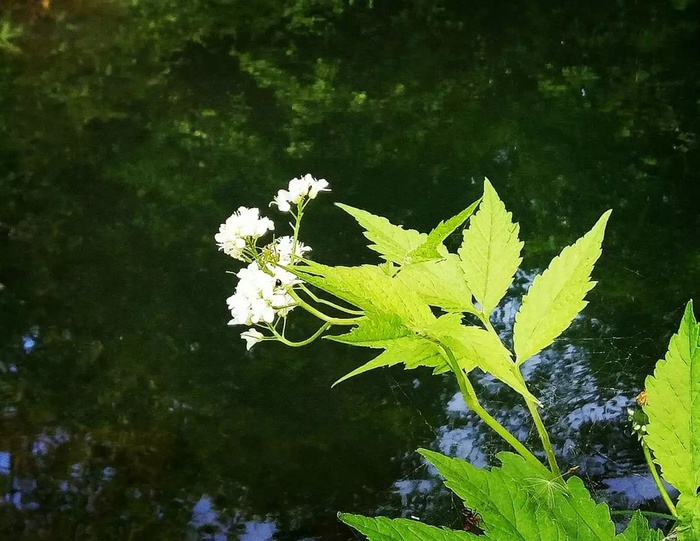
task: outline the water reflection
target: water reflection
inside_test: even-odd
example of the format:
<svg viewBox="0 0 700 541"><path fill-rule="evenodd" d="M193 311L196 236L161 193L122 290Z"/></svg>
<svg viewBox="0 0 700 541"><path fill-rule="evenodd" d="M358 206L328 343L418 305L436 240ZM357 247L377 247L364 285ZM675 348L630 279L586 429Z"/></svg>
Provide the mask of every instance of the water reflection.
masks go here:
<svg viewBox="0 0 700 541"><path fill-rule="evenodd" d="M545 405L545 419L563 462L578 469L593 489L620 505L640 505L651 496L637 444L627 432L625 408L664 349L687 298L697 296L700 267L697 97L700 65L691 45L698 42L698 2L598 4L583 11L556 2L483 4L431 2L297 2L266 5L192 1L88 3L62 0L47 3L7 0L0 5L0 27L13 30L0 39L0 484L0 538L109 540L208 539L344 540L355 536L335 519L336 510L410 516L459 528L459 507L415 455L416 447L430 447L486 465L503 446L465 410L451 379L391 370L364 375L330 392L329 383L368 359L369 353L321 343L299 353L267 344L246 354L236 333L227 328L224 300L234 287L211 238L221 220L240 204L264 206L287 179L309 170L332 181L333 197L423 231L478 198L482 178L488 175L522 226L528 267L542 267L563 246L584 232L605 208L614 210L590 305L566 336L527 364L528 378ZM304 235L321 261L345 264L373 261L356 226L329 204L316 207ZM520 437L537 445L522 403L490 377L477 382L487 408ZM498 327L507 335L518 303L513 299L498 312ZM512 299L522 294L533 273L520 274ZM291 322L304 335L307 321Z"/></svg>
<svg viewBox="0 0 700 541"><path fill-rule="evenodd" d="M194 505L192 518L189 525L197 535L202 535L201 540L214 541L227 541L234 538L244 541L271 541L278 528L273 520L269 519L262 520L256 519L247 520L239 516L229 517L215 509L212 499L205 495Z"/></svg>

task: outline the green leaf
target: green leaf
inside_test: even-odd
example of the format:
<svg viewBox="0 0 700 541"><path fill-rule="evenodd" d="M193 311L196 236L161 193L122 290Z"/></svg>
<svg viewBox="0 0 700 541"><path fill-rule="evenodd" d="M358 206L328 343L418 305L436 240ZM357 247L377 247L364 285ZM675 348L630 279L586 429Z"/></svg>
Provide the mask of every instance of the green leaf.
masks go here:
<svg viewBox="0 0 700 541"><path fill-rule="evenodd" d="M564 248L560 254L552 260L548 268L540 275L536 276L526 295L516 316L514 331L514 344L518 366L547 346L548 346L569 326L579 312L586 306L585 296L597 283L589 279L594 265L601 253L601 246L607 222L611 211L606 211L591 230L573 244Z"/></svg>
<svg viewBox="0 0 700 541"><path fill-rule="evenodd" d="M397 316L406 327L413 328L424 328L436 320L429 306L412 290L390 276L378 266L341 267L343 266L332 267L309 261L305 266L297 266L289 268L303 280L364 310L391 316Z"/></svg>
<svg viewBox="0 0 700 541"><path fill-rule="evenodd" d="M463 242L458 252L462 262L462 268L468 285L481 307L482 312L488 316L498 304L505 294L521 261L520 254L523 244L518 238L519 226L512 222L512 214L508 212L489 181L485 178L483 199L477 213L471 217L469 228L463 232Z"/></svg>
<svg viewBox="0 0 700 541"><path fill-rule="evenodd" d="M333 386L362 373L381 367L387 367L403 363L406 369L414 369L422 366L433 368L435 373L445 372L449 369L438 348L434 343L418 337L412 336L411 337L399 338L387 343L385 351L372 360L347 374L335 382Z"/></svg>
<svg viewBox="0 0 700 541"><path fill-rule="evenodd" d="M484 528L489 538L501 540L542 541L612 541L615 536L615 529L606 504L596 504L578 477L571 477L564 486L561 481L542 478L538 469L519 456L511 453L501 453L497 456L503 465L489 470L479 469L460 459L453 459L432 451L418 450L422 455L434 465L445 479L446 486L455 492L467 505L481 514Z"/></svg>
<svg viewBox="0 0 700 541"><path fill-rule="evenodd" d="M677 504L677 508L679 519L677 530L678 534L677 541L697 541L700 537L700 498L693 494L686 494L682 493Z"/></svg>
<svg viewBox="0 0 700 541"><path fill-rule="evenodd" d="M678 333L671 338L668 351L664 359L658 362L653 375L646 378L646 387L648 394L647 405L643 408L649 419L645 441L653 451L657 463L661 466L664 478L678 489L683 495L695 496L700 486L700 328L693 313L693 304L688 302Z"/></svg>
<svg viewBox="0 0 700 541"><path fill-rule="evenodd" d="M505 348L497 336L479 327L461 325L461 314L448 314L439 318L428 330L429 335L449 347L459 359L470 361L470 365L476 365L485 372L489 373L512 388L528 400L538 402L536 398L532 395L517 374L510 352Z"/></svg>
<svg viewBox="0 0 700 541"><path fill-rule="evenodd" d="M385 517L370 518L351 514L341 513L337 516L345 523L361 532L371 541L466 541L480 539L489 540L484 537L479 538L473 534L461 531L449 530L427 525L415 520L403 519L396 519L392 520Z"/></svg>
<svg viewBox="0 0 700 541"><path fill-rule="evenodd" d="M624 532L618 535L614 539L614 541L662 541L664 535L662 531L658 530L651 530L646 519L641 512L636 511L633 515L631 520Z"/></svg>
<svg viewBox="0 0 700 541"><path fill-rule="evenodd" d="M401 265L407 262L407 255L423 244L429 238L426 234L391 224L386 218L374 215L366 211L336 202L336 205L355 218L358 223L365 229L364 236L374 243L368 247L381 254L384 259Z"/></svg>
<svg viewBox="0 0 700 541"><path fill-rule="evenodd" d="M371 311L373 312L367 312L365 317L350 332L340 335L326 335L324 338L338 342L357 346L361 346L377 348L385 348L393 339L409 336L413 334L403 323L400 317L395 315L387 315Z"/></svg>
<svg viewBox="0 0 700 541"><path fill-rule="evenodd" d="M480 203L481 199L479 199L457 215L445 221L441 222L429 233L427 238L424 243L414 250L407 256L412 263L442 258L446 256L446 250L443 244L444 240L448 237L469 218Z"/></svg>
<svg viewBox="0 0 700 541"><path fill-rule="evenodd" d="M431 326L436 320L427 304L409 287L387 274L382 268L375 266L347 267L331 267L308 261L306 267L293 267L294 272L307 282L317 287L365 310L365 315L351 331L343 335L328 337L329 339L354 345L387 349L382 354L338 380L334 385L349 378L375 368L404 363L408 369L424 366L433 368L435 373L446 371L448 367L435 344L414 334Z"/></svg>
<svg viewBox="0 0 700 541"><path fill-rule="evenodd" d="M403 266L395 278L420 296L429 305L436 306L446 311L451 311L477 313L472 301L472 294L468 287L461 270L459 259L455 254L449 254L446 259L412 264Z"/></svg>

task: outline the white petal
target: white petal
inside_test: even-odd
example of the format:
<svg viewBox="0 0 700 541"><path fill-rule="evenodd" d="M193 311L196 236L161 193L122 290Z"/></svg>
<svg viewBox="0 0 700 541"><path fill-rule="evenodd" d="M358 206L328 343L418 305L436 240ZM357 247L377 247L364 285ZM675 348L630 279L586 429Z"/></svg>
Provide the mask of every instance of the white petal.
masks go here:
<svg viewBox="0 0 700 541"><path fill-rule="evenodd" d="M320 191L331 191L327 188L329 183L324 179L320 179L316 180L314 179L311 184L309 191L309 198L314 199Z"/></svg>
<svg viewBox="0 0 700 541"><path fill-rule="evenodd" d="M257 343L263 340L264 335L255 329L250 327L248 330L241 333L240 337L246 341L246 349L249 350Z"/></svg>

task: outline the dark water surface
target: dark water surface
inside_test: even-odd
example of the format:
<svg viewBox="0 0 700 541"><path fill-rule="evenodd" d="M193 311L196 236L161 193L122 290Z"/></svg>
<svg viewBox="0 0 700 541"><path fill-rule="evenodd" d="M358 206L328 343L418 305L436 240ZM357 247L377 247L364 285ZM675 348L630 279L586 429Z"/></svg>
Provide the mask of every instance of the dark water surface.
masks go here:
<svg viewBox="0 0 700 541"><path fill-rule="evenodd" d="M109 2L0 0L0 495L0 539L15 540L342 540L356 537L334 518L338 510L370 514L415 515L430 523L460 528L459 508L413 451L420 446L436 449L486 465L502 445L466 411L452 379L396 369L372 372L330 390L334 380L368 359L371 353L321 341L299 351L264 342L247 354L235 328L228 328L225 299L233 291L233 261L216 251L212 234L238 205L263 206L290 178L308 172L328 179L333 190L313 203L303 234L318 261L347 264L376 261L353 221L331 204L339 200L424 231L479 197L484 175L489 177L520 224L526 246L524 269L495 320L500 330L510 329L519 298L533 276L565 245L584 233L605 209L614 209L589 305L567 334L529 364L529 376L564 467L576 467L590 488L614 507L662 510L626 420L626 410L664 349L689 297L700 301L699 4L691 0L562 2L348 1L116 0ZM483 376L477 380L486 406L521 437L536 445L523 403ZM295 332L308 333L312 323L295 313L290 322Z"/></svg>

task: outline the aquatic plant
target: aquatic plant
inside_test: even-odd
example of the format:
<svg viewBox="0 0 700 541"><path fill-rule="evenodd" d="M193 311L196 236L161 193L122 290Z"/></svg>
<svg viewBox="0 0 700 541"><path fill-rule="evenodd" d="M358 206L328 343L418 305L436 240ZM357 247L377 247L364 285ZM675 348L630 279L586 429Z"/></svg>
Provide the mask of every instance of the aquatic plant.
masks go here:
<svg viewBox="0 0 700 541"><path fill-rule="evenodd" d="M492 313L503 299L522 261L519 228L489 181L485 179L483 196L462 212L442 222L427 234L397 226L364 210L337 204L359 223L372 248L385 260L383 264L348 267L323 265L304 256L310 249L299 241L300 226L307 204L329 185L308 175L291 181L287 190L280 190L271 204L292 216L292 234L258 247L259 239L274 228L270 220L259 216L259 210L241 208L222 225L216 240L226 253L249 264L239 272L236 293L228 300L233 325L255 325L241 334L249 349L262 340L277 340L291 346L303 346L322 336L340 343L383 350L373 359L338 380L335 384L378 367L404 364L405 368L429 367L436 373L453 372L467 405L514 450L498 454L500 465L481 470L465 461L423 449L418 452L444 476L446 486L463 500L470 517L468 531L455 531L408 519L371 518L341 513L339 518L374 541L418 539L440 541L464 540L479 536L492 540L660 541L665 532L650 529L644 513L636 511L623 533L617 535L608 504L595 502L581 479L570 471L562 473L539 411L540 401L531 393L523 374L523 366L564 332L587 304L586 295L596 284L590 277L599 256L610 211L605 212L585 235L561 251L533 281L516 314L510 351L491 323ZM678 332L671 340L668 352L647 381L647 391L639 400L641 410L630 412L655 482L670 512L666 517L674 524L672 534L682 541L700 540L700 328L689 302ZM477 367L513 389L526 403L546 456L546 464L482 407L469 375ZM295 342L286 337L286 317L298 306L320 320L320 328L307 339ZM457 253L450 253L443 242L468 221ZM665 479L681 492L676 507L660 479L658 464ZM339 326L351 328L345 334L328 334L329 329Z"/></svg>

